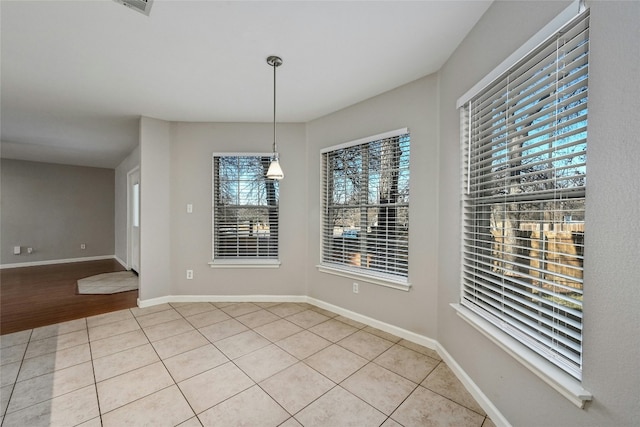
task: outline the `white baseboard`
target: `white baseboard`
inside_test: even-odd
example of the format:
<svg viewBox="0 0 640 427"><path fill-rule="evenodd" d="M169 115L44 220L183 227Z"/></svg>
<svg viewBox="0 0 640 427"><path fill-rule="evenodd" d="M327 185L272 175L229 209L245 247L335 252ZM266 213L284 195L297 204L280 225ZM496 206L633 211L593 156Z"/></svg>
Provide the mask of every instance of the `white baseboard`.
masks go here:
<svg viewBox="0 0 640 427"><path fill-rule="evenodd" d="M178 295L171 295L156 298L146 299L138 299L137 303L139 308L144 308L166 303L177 302L245 302L249 301L254 302L283 302L306 303L325 309L361 323L392 334L428 348L438 351L438 342L430 338L360 314L329 303L306 296L294 295Z"/></svg>
<svg viewBox="0 0 640 427"><path fill-rule="evenodd" d="M128 264L117 256L118 255L114 255L113 257L118 263L122 265L125 269L130 270L130 268Z"/></svg>
<svg viewBox="0 0 640 427"><path fill-rule="evenodd" d="M137 306L140 308L145 308L157 305L173 302L180 302L176 300L175 300L170 296L163 296L165 297L151 298L153 299L141 300L139 297L137 300Z"/></svg>
<svg viewBox="0 0 640 427"><path fill-rule="evenodd" d="M103 256L97 256L77 258L62 259L52 260L48 260L29 262L18 263L2 264L0 265L0 269L25 267L60 264L79 262L100 260L111 259L115 259L122 263L113 255L105 255Z"/></svg>
<svg viewBox="0 0 640 427"><path fill-rule="evenodd" d="M438 341L437 346L437 351L447 365L486 413L496 426L501 427L510 427L511 425L508 421L461 367Z"/></svg>
<svg viewBox="0 0 640 427"><path fill-rule="evenodd" d="M219 296L215 295L172 295L168 296L148 299L144 300L138 299L137 303L139 308L144 308L160 304L175 302L245 302L249 301L254 302L291 302L302 303L307 302L308 297L304 296L284 296L262 295L241 296L223 295Z"/></svg>
<svg viewBox="0 0 640 427"><path fill-rule="evenodd" d="M422 335L395 326L360 314L326 302L309 297L307 297L307 302L318 307L337 313L343 316L375 328L392 334L412 342L437 351L438 344L437 341Z"/></svg>
<svg viewBox="0 0 640 427"><path fill-rule="evenodd" d="M165 303L179 302L288 302L307 303L330 311L372 327L392 334L436 351L495 424L500 427L511 427L508 421L455 360L438 341L433 339L346 309L308 296L296 296L250 295L240 296L190 295L176 295L142 300L138 299L138 307L143 308Z"/></svg>

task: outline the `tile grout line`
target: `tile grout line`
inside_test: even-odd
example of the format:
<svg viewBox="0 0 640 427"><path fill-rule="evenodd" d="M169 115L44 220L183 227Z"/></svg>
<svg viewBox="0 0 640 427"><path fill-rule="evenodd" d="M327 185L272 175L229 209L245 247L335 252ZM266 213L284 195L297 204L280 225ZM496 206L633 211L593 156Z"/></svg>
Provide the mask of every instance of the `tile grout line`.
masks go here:
<svg viewBox="0 0 640 427"><path fill-rule="evenodd" d="M224 363L229 363L230 362L244 373L239 366L236 365L233 361L233 359L231 359L227 356L216 346L214 342L212 342L205 336L200 332L200 330L190 323L186 317L176 309L176 307L171 306L165 310L160 310L153 313L148 313L150 314L140 316L136 316L133 312L131 313L138 324L140 328L140 329L145 336L152 349L153 349L155 353L158 357L158 359L163 365L169 374L172 379L173 383L173 384L170 385L161 389L162 390L158 390L151 394L157 393L159 391L164 390L174 385L176 386L185 399L185 400L189 406L192 410L195 416L197 417L198 415L182 392L182 391L178 385L178 384L173 376L167 368L163 358L159 355L157 351L153 345L153 342L150 340L143 327L138 320L139 317L142 317L166 311L173 310L177 312L181 317L183 319L189 323L203 338L207 340L207 342L213 346L219 351L228 359L228 360L229 361ZM121 407L125 406L149 396L150 395L146 395L127 403L127 404L121 406ZM148 327L170 322L173 320L168 320L168 321L148 326ZM246 314L251 314L249 313L244 313L241 315L239 315L235 317L230 317L237 320L237 317L239 317ZM94 381L96 385L96 393L97 391L97 381L95 381L95 368L94 370ZM254 384L254 385L258 385L254 380L249 377ZM128 371L120 374L118 375L122 375L132 371ZM243 390L236 394L236 395L242 392L246 391L248 388ZM116 319L115 321L107 323L106 324L118 322L117 321ZM224 400L228 400L230 398L236 396L234 395ZM111 412L118 409L119 408L114 408ZM253 328L249 328L249 330L253 331ZM100 415L102 419L102 412L100 412ZM113 335L111 336L116 336L121 334L115 334L117 335ZM123 350L121 351L126 351L131 349L125 349L127 350ZM179 334L175 334L177 335L172 335L174 336L181 335ZM180 353L178 354L183 354L187 352L182 352L184 353ZM239 334L235 334L231 336L234 336ZM171 336L167 337L165 338L171 338ZM93 362L93 357L91 358L92 362ZM133 348L135 348L140 347L138 346L137 346ZM103 339L106 339L110 337L107 337ZM112 354L117 354L118 352L114 353ZM211 408L208 408L204 410L207 410ZM217 404L222 403L221 401ZM198 375L201 374L200 372ZM176 320L178 319L173 319ZM215 322L218 323L220 322ZM101 326L103 325L98 325ZM144 365L147 366L149 365ZM216 368L211 368L214 369ZM250 388L253 386L249 387Z"/></svg>
<svg viewBox="0 0 640 427"><path fill-rule="evenodd" d="M451 402L477 414L484 417L484 418L488 418L488 415L484 414L484 415L471 408L448 397L443 395L440 393L432 389L421 384L423 382L433 373L440 364L447 366L443 359L434 368L421 382L419 386L424 388Z"/></svg>
<svg viewBox="0 0 640 427"><path fill-rule="evenodd" d="M205 336L205 340L206 339L216 348L239 370L250 379L253 385L244 389L233 395L228 397L220 402L217 403L209 408L204 409L200 414L201 414L219 405L228 400L233 398L255 386L259 387L263 392L290 416L284 422L293 417L280 403L276 400L257 382L234 361L234 359L229 358L227 355ZM252 312L236 316L232 316L228 313L221 309L225 314L229 315L233 319L239 322L249 329L247 330L254 332L268 341L269 341L269 345L275 345L277 344L257 332L252 328L246 325L236 318L244 315L254 313L260 310L264 310L273 314L280 318L266 324L277 322L276 321L284 319L284 317L272 312L267 309L260 307L259 310ZM253 353L265 348L268 345L252 351L236 358L237 359ZM225 339L234 336L238 335L240 333L223 338ZM278 373L273 373L269 378ZM196 415L200 421L199 414ZM195 329L199 331L199 327Z"/></svg>
<svg viewBox="0 0 640 427"><path fill-rule="evenodd" d="M319 399L331 390L339 385L304 362L304 360L291 353L277 344L277 342L287 339L289 337L285 337L277 341L272 341L263 336L263 337L269 341L271 346L272 344L289 355L295 358L297 362L279 371L274 373L258 382L254 380L239 366L231 359L232 363L253 381L255 386L259 387L266 395L290 416L285 420L280 425L293 418L297 422L301 424L296 417L294 416ZM281 403L272 396L260 383L261 383L291 367L299 363L301 363L326 378L333 383L332 387L313 400L293 414L283 407ZM289 321L302 329L302 331L297 332L289 336L293 336L303 331L307 331L321 338L326 339L308 330L310 328L305 328L289 320ZM287 320L287 318L307 310L307 309L301 311L297 313L293 313L285 317L281 316L266 309L268 311L281 318L278 320ZM260 348L239 357L237 359L256 352L266 347L267 346ZM258 335L262 336L262 335L255 331L253 327L249 329ZM309 357L323 350L321 349L306 357ZM270 322L259 326L264 326L277 321ZM327 322L330 318L326 320Z"/></svg>
<svg viewBox="0 0 640 427"><path fill-rule="evenodd" d="M185 401L191 410L194 416L191 416L185 420L181 421L181 423L185 422L193 418L197 418L197 415L191 404L186 397L182 392L175 379L171 373L167 368L161 356L159 355L152 342L147 335L142 326L138 321L138 317L142 316L136 316L132 311L131 313L134 319L147 340L147 343L131 348L137 348L149 344L151 348L154 352L158 358L158 360L163 366L172 380L173 384L161 388L151 393L137 398L107 412L103 414L100 409L100 415L101 425L103 425L102 419L104 415L108 414L125 407L135 402L137 402L161 391L166 390L174 386L176 387L183 397ZM125 372L110 378L109 379L117 377L134 371L141 368L141 366L133 370ZM111 354L115 354L126 351L132 349L130 348L116 352ZM148 366L159 362L153 362L142 367ZM168 310L163 310L148 314L153 314ZM173 309L177 312L174 307L170 308ZM97 382L96 384L96 392L97 390ZM161 323L167 323L168 321ZM122 335L121 333L116 335ZM181 316L183 315L178 312ZM198 422L200 422L199 419L198 417Z"/></svg>
<svg viewBox="0 0 640 427"><path fill-rule="evenodd" d="M400 344L401 339L396 342L390 341L393 345L386 349L378 355L370 360L364 365L338 383L335 382L305 362L304 359L298 359L298 361L303 363L321 375L333 382L335 385L320 396L298 411L296 414L300 413L304 409L338 386L339 386L366 404L370 406L387 417L387 420L391 418L394 412L417 390L421 387L426 389L448 400L454 404L462 407L484 417L483 419L487 419L487 416L479 413L463 404L455 401L435 391L430 389L422 384L435 370L440 364L447 364L442 360L434 359L427 355L417 352L416 353L433 360L438 363L426 374L422 380L416 382L400 374L390 370L376 362L375 359L379 357L397 345L414 352L416 351ZM378 367L386 370L416 385L412 390L393 410L389 415L387 415L379 409L375 407L358 396L350 392L340 385L345 381L372 363ZM337 345L344 349L353 353L352 351L339 344L339 342L360 331L366 332L379 338L386 339L374 333L364 330L368 327L365 326L354 331L337 342L332 342L332 345ZM312 356L323 350L324 348L308 356L307 358ZM334 318L330 318L325 321L315 325L316 326L326 322ZM311 328L306 328L305 331L314 332L309 330Z"/></svg>
<svg viewBox="0 0 640 427"><path fill-rule="evenodd" d="M4 425L5 420L7 415L10 414L9 410L9 406L11 403L16 386L18 382L18 378L21 370L24 363L26 353L28 348L31 341L31 337L33 334L33 329L31 329L29 333L29 337L26 343L26 345L20 361L20 365L16 374L16 378L12 385L11 390L9 397L7 401L7 405L2 414L2 421L1 425ZM16 412L18 411L13 411Z"/></svg>
<svg viewBox="0 0 640 427"><path fill-rule="evenodd" d="M93 354L93 350L91 345L91 341L89 335L89 330L88 321L86 317L84 317L87 334L88 342L90 359L91 363L93 376L95 396L97 404L98 412L98 417L100 421L101 427L103 424L102 416L102 412L100 406L100 400L98 395L98 391L97 382ZM88 421L90 420L85 420Z"/></svg>
<svg viewBox="0 0 640 427"><path fill-rule="evenodd" d="M215 342L208 341L226 356L230 363L231 363L245 375L250 379L253 384L250 386L230 396L210 407L205 409L199 413L201 414L221 404L226 401L235 397L253 387L256 386L262 390L268 397L288 414L289 416L285 422L292 418L295 419L295 414L292 414L285 408L272 396L260 385L260 383L274 376L288 368L285 368L281 370L260 381L261 382L256 382L252 377L239 366L237 364L234 359L229 358L226 354L215 345ZM300 359L296 356L288 352L284 349L282 347L278 346L276 342L270 340L254 330L255 328L250 327L236 318L249 314L254 313L261 310L264 310L273 314L279 317L279 319L267 323L259 326L269 325L267 324L273 323L280 320L287 320L285 319L298 313L293 313L288 316L284 317L278 314L272 312L265 308L260 307L259 309L252 312L246 313L241 314L236 316L232 316L229 313L225 312L228 315L233 319L241 323L248 328L248 330L253 332L266 339L269 343L268 345L252 351L236 358L237 359L243 357L261 350L271 345L273 345L295 358L297 362L290 366L293 366L298 363L302 363L308 366L304 361ZM325 391L322 395L315 399L307 405L305 407L309 405L327 393ZM222 339L224 339L239 335L241 332L238 333ZM302 328L302 331L307 331L309 328ZM334 385L330 390L336 387L337 385L335 382ZM301 408L297 413L301 411L301 410L305 408ZM287 337L278 340L281 341ZM299 328L301 326L296 324ZM197 417L199 414L196 414ZM299 311L301 312L305 310ZM292 334L292 336L296 334Z"/></svg>
<svg viewBox="0 0 640 427"><path fill-rule="evenodd" d="M55 369L50 372L46 372L21 381L17 381L25 360L34 359L34 358L58 353L58 350L31 357L32 358L25 358L28 347L31 342L31 338L34 330L39 328L35 328L31 330L29 340L25 349L16 380L13 384L12 391L7 404L7 409L3 417L3 425L7 415L26 410L35 406L75 392L89 385L75 389L59 395L51 397L45 400L33 403L29 405L11 412L8 411L9 405L13 396L13 392L16 386L19 382L23 382L35 379L47 375L53 375L58 371L69 369L85 363L91 362L93 373L93 361L91 358L89 361L79 362L61 369ZM63 335L82 331L78 330L34 340L33 342L41 341L47 339L56 338ZM88 342L65 348L61 351L79 347L86 344L89 348L90 356L91 354L91 349L89 341ZM85 319L85 329L88 339L88 331L86 328L86 318L79 319L75 319L75 321ZM96 384L95 379L95 372L94 375L94 389ZM96 399L97 397L97 388L96 390Z"/></svg>
<svg viewBox="0 0 640 427"><path fill-rule="evenodd" d="M145 396L143 396L120 407L113 410L115 410L124 407L136 401L143 399L156 393L160 391L165 390L173 386L175 386L180 393L191 410L193 414L193 417L190 417L185 420L181 421L181 423L185 422L191 418L196 417L200 423L200 421L197 414L192 405L182 391L178 384L176 380L167 367L162 357L158 353L152 342L147 335L144 329L138 321L138 317L132 312L134 318L140 327L148 342L151 347L166 371L173 382L174 383L170 385ZM174 306L168 305L175 311L186 321L183 315L177 311ZM167 309L162 311L168 311Z"/></svg>
<svg viewBox="0 0 640 427"><path fill-rule="evenodd" d="M211 345L223 354L228 361L222 364L210 369L194 375L195 376L189 377L192 378L205 372L207 372L217 368L227 363L231 363L245 375L250 379L253 384L250 386L226 398L212 406L204 409L199 413L196 412L192 405L184 394L182 390L173 377L173 376L165 364L165 367L174 381L178 389L189 406L195 415L194 415L202 425L199 415L207 411L212 408L217 406L230 399L238 395L255 386L259 386L260 385L256 382L245 372L230 358L220 349L216 346L214 342L210 341L205 335L201 333L200 328L197 328L193 325L189 321L182 313L178 312L182 317L186 321L192 326L193 326L198 333L209 343L204 346ZM161 360L164 366L164 361L161 357ZM236 319L236 317L231 316L232 319ZM176 307L172 306L175 311ZM225 314L230 315L226 311ZM254 331L250 327L249 330ZM237 334L229 336L235 336L239 334ZM187 352L183 352L182 355ZM187 379L182 380L186 381ZM258 349L254 351L258 351Z"/></svg>
<svg viewBox="0 0 640 427"><path fill-rule="evenodd" d="M364 368L373 363L377 366L395 374L395 373L380 365L374 362L375 358L379 357L380 355L385 353L388 349L387 349L371 360L364 358L368 361L364 365L357 369L338 383L335 383L335 387L332 387L332 389L339 386L348 393L374 409L382 414L386 417L381 425L383 425L387 420L391 418L391 416L396 409L415 391L417 387L413 389L393 411L388 415L359 396L353 393L343 386L340 384L342 384L357 373L363 370ZM344 347L339 346L347 351L348 351L361 357L363 357ZM351 334L343 338L344 339L358 331L356 331ZM317 372L324 376L320 371L315 371ZM316 369L308 365L310 368L315 370ZM314 402L319 399L321 396L314 400ZM330 391L330 390L323 394L323 396ZM413 383L414 382L408 379L407 380ZM337 342L334 344L339 345ZM298 413L303 410L301 409ZM393 347L389 347L389 350L391 348ZM400 376L403 378L405 377ZM329 379L332 381L334 380ZM309 406L311 403L310 404L306 406ZM362 330L364 329L359 329Z"/></svg>
<svg viewBox="0 0 640 427"><path fill-rule="evenodd" d="M338 342L354 334L363 329L364 328L354 328L355 330L343 337L339 341L334 342L321 336L310 330L312 328L326 322L332 320L336 316L332 317L326 316L328 319L306 328L299 324L291 322L303 330L290 336L298 334L304 331L306 331L329 342L329 346L324 347L301 359L280 346L276 343L289 338L287 337L281 339L276 342L269 340L271 344L276 346L297 360L298 361L289 367L301 363L312 370L325 378L333 384L333 386L292 414L285 408L266 390L259 383L255 383L266 395L283 409L286 413L290 415L289 419L292 418L301 424L295 416L320 399L331 391L338 387L344 390L360 400L367 405L384 415L384 413L359 397L350 392L339 384L344 381L356 372L357 372L369 363L373 363L370 361L340 382L336 382L311 366L304 361L332 345L339 345ZM297 313L293 313L285 317L280 317L281 319L286 320L290 317L294 316L307 310L314 311L313 309L308 308ZM285 368L260 381L263 382L289 368ZM246 354L251 354L260 350L258 349ZM235 365L240 369L243 370L239 366ZM346 351L352 351L345 348ZM254 328L249 329L254 331Z"/></svg>
<svg viewBox="0 0 640 427"><path fill-rule="evenodd" d="M163 365L174 382L174 384L193 413L194 415L186 420L182 421L183 423L194 417L198 420L198 424L202 425L199 415L194 408L192 404L184 394L183 390L181 388L171 372L167 367L163 358L158 354L158 356L163 364ZM188 319L173 306L170 303L169 305L190 325L209 343L197 348L200 348L210 344L214 346L217 350L217 347L207 339L207 337L202 334L199 329L194 326ZM196 349L192 349L185 352L179 353L168 358L170 358L183 354ZM196 376L202 374L200 373L191 377L181 380L185 381ZM157 351L153 345L150 340L150 342L157 355ZM208 371L203 372L209 372Z"/></svg>

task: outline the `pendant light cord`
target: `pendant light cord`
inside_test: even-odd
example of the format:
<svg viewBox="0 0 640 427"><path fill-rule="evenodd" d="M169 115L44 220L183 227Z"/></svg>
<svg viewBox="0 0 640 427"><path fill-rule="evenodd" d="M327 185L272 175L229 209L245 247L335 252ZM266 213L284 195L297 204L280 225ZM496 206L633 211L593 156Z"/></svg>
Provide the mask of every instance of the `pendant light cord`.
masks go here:
<svg viewBox="0 0 640 427"><path fill-rule="evenodd" d="M274 156L277 157L276 134L276 70L277 66L275 62L274 61L273 68L273 89L274 93L273 100L273 148Z"/></svg>

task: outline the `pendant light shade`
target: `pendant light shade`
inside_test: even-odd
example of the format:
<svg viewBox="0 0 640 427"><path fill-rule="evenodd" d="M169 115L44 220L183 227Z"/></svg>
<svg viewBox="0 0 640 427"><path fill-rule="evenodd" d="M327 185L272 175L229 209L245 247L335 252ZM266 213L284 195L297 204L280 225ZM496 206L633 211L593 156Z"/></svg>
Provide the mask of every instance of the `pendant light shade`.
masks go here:
<svg viewBox="0 0 640 427"><path fill-rule="evenodd" d="M279 163L278 157L274 156L272 160L268 169L266 177L269 179L280 180L284 178L284 174Z"/></svg>
<svg viewBox="0 0 640 427"><path fill-rule="evenodd" d="M276 68L284 63L281 58L277 56L270 56L266 59L268 64L273 67L273 89L274 93L273 100L273 153L271 162L267 172L266 177L268 179L280 180L284 178L284 174L279 163L279 155L277 151L276 134Z"/></svg>

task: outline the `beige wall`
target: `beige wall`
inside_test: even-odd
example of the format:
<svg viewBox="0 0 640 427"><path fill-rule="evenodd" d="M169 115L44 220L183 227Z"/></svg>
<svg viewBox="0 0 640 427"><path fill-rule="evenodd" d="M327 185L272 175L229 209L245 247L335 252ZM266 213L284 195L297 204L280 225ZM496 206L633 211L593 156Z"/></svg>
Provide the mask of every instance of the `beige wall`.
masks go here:
<svg viewBox="0 0 640 427"><path fill-rule="evenodd" d="M0 170L2 211L1 216L1 235L0 264L5 265L54 261L93 257L111 256L114 252L114 171L110 169L74 166L6 159L2 159ZM22 255L13 255L13 246L22 246ZM33 254L27 254L27 247L33 247ZM81 244L85 244L87 249L81 250Z"/></svg>

